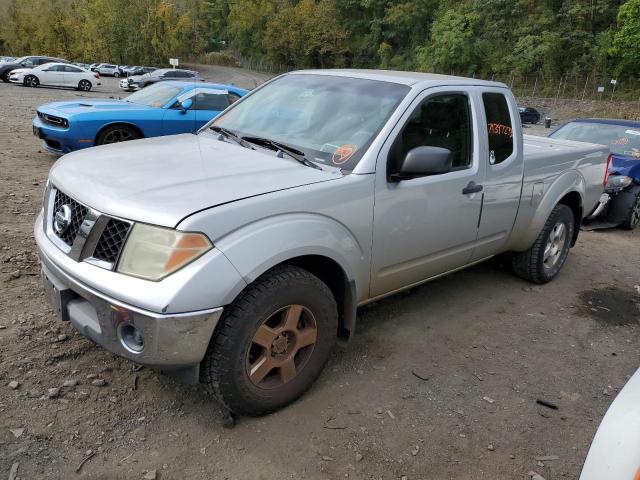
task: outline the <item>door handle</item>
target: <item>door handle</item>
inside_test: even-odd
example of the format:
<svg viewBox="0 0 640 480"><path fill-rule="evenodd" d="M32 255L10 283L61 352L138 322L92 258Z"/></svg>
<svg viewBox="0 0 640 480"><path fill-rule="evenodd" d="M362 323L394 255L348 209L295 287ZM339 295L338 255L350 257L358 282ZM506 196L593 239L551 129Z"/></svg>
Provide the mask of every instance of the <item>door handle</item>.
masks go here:
<svg viewBox="0 0 640 480"><path fill-rule="evenodd" d="M481 191L483 190L483 186L479 184L477 184L473 181L472 181L462 190L462 194L465 195L482 192Z"/></svg>

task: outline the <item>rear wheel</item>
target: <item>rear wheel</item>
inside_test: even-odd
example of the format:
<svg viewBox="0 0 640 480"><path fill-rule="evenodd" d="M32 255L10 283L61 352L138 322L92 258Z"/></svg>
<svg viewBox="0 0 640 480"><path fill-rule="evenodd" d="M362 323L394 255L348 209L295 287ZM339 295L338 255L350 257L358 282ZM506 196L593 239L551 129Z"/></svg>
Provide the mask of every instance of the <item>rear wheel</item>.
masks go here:
<svg viewBox="0 0 640 480"><path fill-rule="evenodd" d="M29 75L24 78L23 83L25 86L32 87L36 87L39 85L39 81L37 77L33 75Z"/></svg>
<svg viewBox="0 0 640 480"><path fill-rule="evenodd" d="M635 201L632 206L624 222L619 226L624 229L631 230L635 229L640 223L640 194L637 194Z"/></svg>
<svg viewBox="0 0 640 480"><path fill-rule="evenodd" d="M231 412L247 415L263 415L283 407L300 397L312 384L321 373L335 342L338 323L337 307L331 291L321 280L306 270L291 266L283 266L268 272L247 288L233 304L226 309L213 337L202 365L202 381Z"/></svg>
<svg viewBox="0 0 640 480"><path fill-rule="evenodd" d="M115 143L126 141L139 139L141 137L137 131L130 127L125 125L113 125L103 130L98 136L96 141L96 145L99 145Z"/></svg>
<svg viewBox="0 0 640 480"><path fill-rule="evenodd" d="M514 253L512 260L512 266L514 273L524 279L541 284L549 282L557 275L564 264L568 255L574 233L574 219L572 210L566 205L560 204L555 206L548 218L542 230L531 248L524 252Z"/></svg>
<svg viewBox="0 0 640 480"><path fill-rule="evenodd" d="M81 80L78 85L78 90L85 91L87 92L91 90L92 86L91 82L87 81L89 80Z"/></svg>

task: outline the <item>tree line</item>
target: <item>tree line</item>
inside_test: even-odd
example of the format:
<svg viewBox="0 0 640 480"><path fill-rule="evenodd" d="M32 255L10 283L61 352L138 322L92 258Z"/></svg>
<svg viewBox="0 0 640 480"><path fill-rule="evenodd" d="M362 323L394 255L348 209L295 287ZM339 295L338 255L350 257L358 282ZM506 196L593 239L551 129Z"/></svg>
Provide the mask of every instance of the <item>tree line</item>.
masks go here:
<svg viewBox="0 0 640 480"><path fill-rule="evenodd" d="M630 78L640 76L640 0L416 0L9 0L0 20L0 50L6 54L49 54L84 62L107 61L122 64L166 64L169 57L193 59L207 52L226 50L241 58L257 58L290 68L319 68L342 67L399 69L463 74L487 77L509 73L521 75L538 74L551 78L567 75L608 73Z"/></svg>

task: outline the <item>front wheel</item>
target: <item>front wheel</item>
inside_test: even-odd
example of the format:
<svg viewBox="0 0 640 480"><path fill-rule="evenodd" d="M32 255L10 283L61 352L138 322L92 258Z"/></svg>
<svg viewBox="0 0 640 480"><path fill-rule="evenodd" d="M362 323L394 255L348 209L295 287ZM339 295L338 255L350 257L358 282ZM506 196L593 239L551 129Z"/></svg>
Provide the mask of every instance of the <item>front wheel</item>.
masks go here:
<svg viewBox="0 0 640 480"><path fill-rule="evenodd" d="M36 87L39 85L39 81L37 77L33 75L29 75L24 78L23 83L25 86L32 87Z"/></svg>
<svg viewBox="0 0 640 480"><path fill-rule="evenodd" d="M335 343L338 324L337 306L334 297L325 283L306 270L292 266L283 266L266 273L244 291L233 304L226 309L214 334L202 364L202 381L227 408L234 413L254 416L270 413L289 404L301 396L312 384L320 374Z"/></svg>
<svg viewBox="0 0 640 480"><path fill-rule="evenodd" d="M92 86L91 82L90 82L87 80L81 80L78 85L78 90L87 92L91 90Z"/></svg>
<svg viewBox="0 0 640 480"><path fill-rule="evenodd" d="M139 139L141 137L136 130L126 125L114 125L106 128L98 135L95 144L100 145L115 143L126 141Z"/></svg>
<svg viewBox="0 0 640 480"><path fill-rule="evenodd" d="M515 253L512 259L512 266L514 273L524 279L541 284L551 281L559 272L567 259L574 233L574 218L572 210L566 205L560 204L555 206L532 247L528 251Z"/></svg>

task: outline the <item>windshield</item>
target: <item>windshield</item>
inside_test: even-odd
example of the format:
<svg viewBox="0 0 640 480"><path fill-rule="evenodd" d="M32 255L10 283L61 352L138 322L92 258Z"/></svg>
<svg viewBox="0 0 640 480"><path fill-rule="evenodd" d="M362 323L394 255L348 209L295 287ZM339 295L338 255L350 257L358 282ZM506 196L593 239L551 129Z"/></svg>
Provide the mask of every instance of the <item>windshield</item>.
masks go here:
<svg viewBox="0 0 640 480"><path fill-rule="evenodd" d="M409 87L395 83L324 75L294 74L279 78L255 92L214 121L215 125L228 129L242 136L262 137L294 147L305 153L309 159L349 170L353 169L394 110L409 91Z"/></svg>
<svg viewBox="0 0 640 480"><path fill-rule="evenodd" d="M182 91L182 88L164 83L156 83L134 93L126 98L125 101L142 105L158 108L163 106Z"/></svg>
<svg viewBox="0 0 640 480"><path fill-rule="evenodd" d="M556 132L551 135L552 138L563 139L593 143L609 146L611 153L640 158L640 127L634 128L629 126L600 123L572 122L564 126Z"/></svg>

